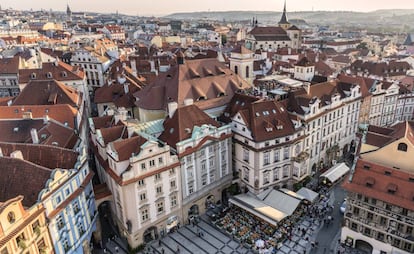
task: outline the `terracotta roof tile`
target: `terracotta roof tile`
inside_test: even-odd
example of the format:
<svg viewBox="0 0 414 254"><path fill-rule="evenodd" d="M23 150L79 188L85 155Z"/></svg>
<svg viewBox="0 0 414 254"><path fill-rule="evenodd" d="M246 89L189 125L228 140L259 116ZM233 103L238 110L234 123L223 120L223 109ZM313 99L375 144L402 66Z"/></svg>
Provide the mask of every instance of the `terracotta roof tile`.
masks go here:
<svg viewBox="0 0 414 254"><path fill-rule="evenodd" d="M172 118L167 117L163 124L164 126L164 130L159 137L159 139L165 142L172 147L176 148L176 144L181 141L185 140L191 137L194 126L211 125L219 128L220 124L209 116L203 111L194 104L178 108L175 112Z"/></svg>
<svg viewBox="0 0 414 254"><path fill-rule="evenodd" d="M0 201L5 201L20 195L25 196L22 202L25 207L30 207L37 202L39 192L44 188L46 183L50 177L52 170L49 169L24 160L7 157L0 157Z"/></svg>
<svg viewBox="0 0 414 254"><path fill-rule="evenodd" d="M153 110L166 110L169 102L177 102L179 107L184 106L184 99L193 99L196 105L200 99L200 105L205 102L199 97L200 93L206 96L205 101L214 100L215 104L208 105L210 108L225 105L231 98L236 91L246 89L250 87L248 83L235 74L222 63L215 59L208 58L197 60L186 60L184 64L181 64L171 67L169 71L158 76L156 80L142 90L133 95L137 98L136 105L141 108ZM215 100L219 95L218 91L212 88L213 82L218 85L226 92L221 98L229 97L225 100ZM212 75L206 75L205 68L211 71Z"/></svg>
<svg viewBox="0 0 414 254"><path fill-rule="evenodd" d="M141 146L148 141L144 138L140 136L135 136L133 137L113 142L112 145L114 149L117 153L119 158L119 161L124 161L129 159L132 155L133 154L138 154L141 150Z"/></svg>
<svg viewBox="0 0 414 254"><path fill-rule="evenodd" d="M74 124L75 124L74 120L77 115L77 109L67 104L60 104L56 105L30 105L8 106L0 106L0 119L21 119L26 114L31 114L33 118L42 118L46 116L59 122L63 124L67 124L70 128L75 128Z"/></svg>
<svg viewBox="0 0 414 254"><path fill-rule="evenodd" d="M72 88L66 86L62 83L55 80L50 80L48 81L30 81L13 102L12 105L45 105L64 104L68 104L76 108L81 102L81 94Z"/></svg>
<svg viewBox="0 0 414 254"><path fill-rule="evenodd" d="M355 171L352 177L352 182L346 181L343 183L343 187L348 191L361 194L365 196L384 201L391 204L405 208L410 210L414 210L414 192L412 191L414 188L414 182L409 179L414 179L414 175L403 171L390 168L359 159L357 163ZM369 181L374 184L366 183ZM385 174L386 171L390 173Z"/></svg>

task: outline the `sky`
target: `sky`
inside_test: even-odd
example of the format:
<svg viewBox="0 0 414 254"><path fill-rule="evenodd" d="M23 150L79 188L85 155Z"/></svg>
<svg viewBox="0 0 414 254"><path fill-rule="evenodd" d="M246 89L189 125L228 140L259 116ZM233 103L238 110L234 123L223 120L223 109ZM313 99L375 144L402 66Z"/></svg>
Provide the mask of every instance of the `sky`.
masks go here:
<svg viewBox="0 0 414 254"><path fill-rule="evenodd" d="M260 0L258 1L244 0L145 0L77 0L0 0L1 9L10 8L21 10L29 10L52 9L56 11L66 11L66 4L68 4L73 12L88 11L92 11L106 13L114 13L118 10L121 13L133 15L151 15L160 16L178 12L209 11L224 11L233 10L256 11L281 11L283 8L283 0ZM414 0L368 0L333 0L287 0L287 12L300 11L325 10L370 11L381 9L414 9Z"/></svg>

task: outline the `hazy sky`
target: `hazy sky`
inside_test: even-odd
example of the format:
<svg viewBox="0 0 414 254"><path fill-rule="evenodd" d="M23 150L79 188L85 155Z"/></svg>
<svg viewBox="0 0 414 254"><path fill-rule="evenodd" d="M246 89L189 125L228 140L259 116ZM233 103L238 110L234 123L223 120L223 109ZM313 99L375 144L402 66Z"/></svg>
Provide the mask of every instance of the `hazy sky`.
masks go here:
<svg viewBox="0 0 414 254"><path fill-rule="evenodd" d="M66 4L68 3L73 11L93 11L109 13L117 10L121 13L136 15L163 15L178 12L205 11L247 10L258 11L281 11L283 7L283 0L260 0L256 1L246 0L82 0L15 0L1 0L0 4L3 9L10 7L14 9L27 10L31 8L34 10L45 9L61 10L62 11L66 10ZM321 10L341 10L364 11L370 11L380 9L414 9L414 0L353 0L287 0L287 11L300 11Z"/></svg>

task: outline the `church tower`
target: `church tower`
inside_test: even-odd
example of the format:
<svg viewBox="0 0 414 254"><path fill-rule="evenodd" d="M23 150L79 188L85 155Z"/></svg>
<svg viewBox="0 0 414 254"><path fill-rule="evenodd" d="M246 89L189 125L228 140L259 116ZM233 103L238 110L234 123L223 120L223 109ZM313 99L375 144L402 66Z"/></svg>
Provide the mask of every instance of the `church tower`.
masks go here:
<svg viewBox="0 0 414 254"><path fill-rule="evenodd" d="M70 21L72 20L72 12L68 4L67 3L67 8L66 12L67 16L67 20Z"/></svg>
<svg viewBox="0 0 414 254"><path fill-rule="evenodd" d="M278 24L279 24L279 26L285 30L287 30L291 25L288 21L286 15L286 0L285 0L284 4L284 8L283 11L282 16Z"/></svg>
<svg viewBox="0 0 414 254"><path fill-rule="evenodd" d="M253 80L255 79L253 71L254 69L254 53L250 50L243 46L238 46L231 51L231 54L229 59L230 61L230 69L235 72L235 74L239 75L242 79L246 80L249 84L253 84Z"/></svg>

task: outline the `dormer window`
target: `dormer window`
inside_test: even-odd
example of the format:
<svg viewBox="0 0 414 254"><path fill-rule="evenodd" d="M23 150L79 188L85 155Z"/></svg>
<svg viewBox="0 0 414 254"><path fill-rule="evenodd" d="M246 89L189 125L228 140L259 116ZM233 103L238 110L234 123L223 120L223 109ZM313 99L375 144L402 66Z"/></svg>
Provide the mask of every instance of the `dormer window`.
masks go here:
<svg viewBox="0 0 414 254"><path fill-rule="evenodd" d="M36 79L36 73L32 73L30 76L31 79Z"/></svg>
<svg viewBox="0 0 414 254"><path fill-rule="evenodd" d="M67 77L67 72L65 71L62 72L62 77Z"/></svg>
<svg viewBox="0 0 414 254"><path fill-rule="evenodd" d="M50 72L47 73L47 78L52 78L52 73Z"/></svg>
<svg viewBox="0 0 414 254"><path fill-rule="evenodd" d="M398 146L398 151L408 152L407 151L407 147L408 149L407 144L403 143L399 143Z"/></svg>

